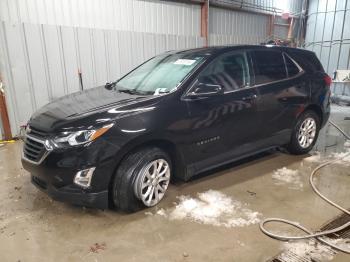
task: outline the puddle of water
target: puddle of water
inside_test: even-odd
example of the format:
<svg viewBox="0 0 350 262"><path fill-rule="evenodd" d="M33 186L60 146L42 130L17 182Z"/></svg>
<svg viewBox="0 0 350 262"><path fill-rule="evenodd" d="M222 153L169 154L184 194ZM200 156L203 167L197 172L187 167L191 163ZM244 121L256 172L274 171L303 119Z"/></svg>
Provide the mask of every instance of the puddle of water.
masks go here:
<svg viewBox="0 0 350 262"><path fill-rule="evenodd" d="M294 170L284 167L282 168L277 170L272 174L272 178L273 178L276 185L288 185L290 189L300 190L303 189L303 184L301 180L301 176L299 171L298 170Z"/></svg>

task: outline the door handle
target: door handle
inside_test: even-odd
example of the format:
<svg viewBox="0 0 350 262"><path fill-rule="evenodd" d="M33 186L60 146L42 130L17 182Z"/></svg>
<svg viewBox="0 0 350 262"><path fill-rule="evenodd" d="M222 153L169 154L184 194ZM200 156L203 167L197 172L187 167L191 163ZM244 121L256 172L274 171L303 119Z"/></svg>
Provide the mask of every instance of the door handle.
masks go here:
<svg viewBox="0 0 350 262"><path fill-rule="evenodd" d="M284 103L289 102L289 101L287 97L283 97L278 99L279 102Z"/></svg>
<svg viewBox="0 0 350 262"><path fill-rule="evenodd" d="M247 96L242 98L242 101L249 101L253 100L257 98L257 95L254 94L254 95Z"/></svg>

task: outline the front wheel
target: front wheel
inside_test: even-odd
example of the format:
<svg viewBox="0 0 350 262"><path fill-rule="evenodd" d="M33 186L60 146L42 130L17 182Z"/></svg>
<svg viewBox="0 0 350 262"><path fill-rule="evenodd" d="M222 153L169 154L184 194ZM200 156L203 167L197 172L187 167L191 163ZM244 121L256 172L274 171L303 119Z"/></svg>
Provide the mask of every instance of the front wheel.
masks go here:
<svg viewBox="0 0 350 262"><path fill-rule="evenodd" d="M291 141L287 146L288 151L293 154L305 154L309 152L313 147L316 143L320 127L320 120L317 114L313 111L306 111L300 116L292 133Z"/></svg>
<svg viewBox="0 0 350 262"><path fill-rule="evenodd" d="M114 180L113 187L113 201L115 206L123 211L132 212L136 211L144 207L149 207L157 205L163 198L169 185L171 176L171 161L168 155L160 149L155 147L141 149L130 154L124 159L117 170Z"/></svg>

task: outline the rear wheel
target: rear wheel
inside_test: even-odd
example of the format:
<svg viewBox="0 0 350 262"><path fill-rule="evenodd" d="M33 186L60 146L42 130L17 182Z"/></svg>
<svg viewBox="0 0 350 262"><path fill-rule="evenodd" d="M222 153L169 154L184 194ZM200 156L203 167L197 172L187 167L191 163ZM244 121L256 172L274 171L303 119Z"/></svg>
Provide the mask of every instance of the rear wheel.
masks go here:
<svg viewBox="0 0 350 262"><path fill-rule="evenodd" d="M132 212L136 211L145 207L149 207L157 205L163 198L170 182L171 174L171 162L169 156L159 148L153 147L141 149L130 154L123 160L116 173L113 185L113 201L115 206L123 211Z"/></svg>
<svg viewBox="0 0 350 262"><path fill-rule="evenodd" d="M290 143L287 146L288 151L293 154L306 154L312 149L316 142L318 136L320 125L320 120L317 114L313 111L305 111L299 118L293 131Z"/></svg>

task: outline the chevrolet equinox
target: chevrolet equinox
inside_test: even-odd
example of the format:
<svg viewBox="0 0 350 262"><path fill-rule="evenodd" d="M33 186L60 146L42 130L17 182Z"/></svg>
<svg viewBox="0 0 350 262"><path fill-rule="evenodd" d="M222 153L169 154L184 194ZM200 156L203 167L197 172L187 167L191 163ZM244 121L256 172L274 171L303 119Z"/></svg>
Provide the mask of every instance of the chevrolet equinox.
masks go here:
<svg viewBox="0 0 350 262"><path fill-rule="evenodd" d="M21 164L31 173L31 182L56 200L69 202L78 205L102 208L114 207L129 212L158 204L164 196L171 179L177 178L185 181L206 170L276 147L285 147L291 154L305 154L311 150L317 139L320 130L328 120L330 112L330 78L313 52L299 49L273 46L241 46L203 48L168 52L150 59L116 81L105 85L64 96L46 105L33 114L27 126Z"/></svg>

